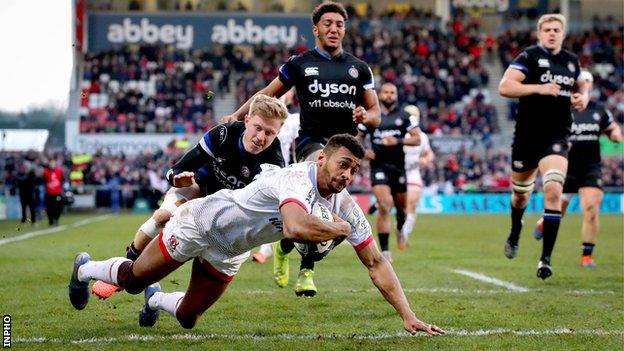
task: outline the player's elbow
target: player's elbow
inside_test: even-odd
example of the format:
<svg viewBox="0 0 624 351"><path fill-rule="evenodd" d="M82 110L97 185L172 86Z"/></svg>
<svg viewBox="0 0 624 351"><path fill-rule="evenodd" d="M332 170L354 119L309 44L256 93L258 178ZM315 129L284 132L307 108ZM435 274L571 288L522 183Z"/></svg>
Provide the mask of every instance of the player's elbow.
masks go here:
<svg viewBox="0 0 624 351"><path fill-rule="evenodd" d="M499 94L504 97L508 97L506 98L512 97L510 94L509 84L508 84L506 79L503 78L499 84L498 89Z"/></svg>
<svg viewBox="0 0 624 351"><path fill-rule="evenodd" d="M303 240L302 238L304 235L302 226L297 224L298 223L284 223L283 233L285 238L295 241L299 241Z"/></svg>

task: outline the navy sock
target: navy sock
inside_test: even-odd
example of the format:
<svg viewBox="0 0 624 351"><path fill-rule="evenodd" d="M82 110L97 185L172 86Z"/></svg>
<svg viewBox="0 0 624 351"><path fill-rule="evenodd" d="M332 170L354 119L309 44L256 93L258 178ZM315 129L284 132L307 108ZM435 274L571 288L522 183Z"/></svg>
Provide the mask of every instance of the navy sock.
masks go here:
<svg viewBox="0 0 624 351"><path fill-rule="evenodd" d="M389 233L378 233L379 240L381 249L383 251L388 251L389 249L388 250Z"/></svg>
<svg viewBox="0 0 624 351"><path fill-rule="evenodd" d="M583 242L583 246L582 255L585 256L590 256L592 255L595 244L591 243Z"/></svg>
<svg viewBox="0 0 624 351"><path fill-rule="evenodd" d="M292 240L286 239L282 239L280 242L280 246L283 252L287 254L291 252L294 248L294 244Z"/></svg>
<svg viewBox="0 0 624 351"><path fill-rule="evenodd" d="M518 242L522 227L522 218L525 211L526 207L522 208L516 208L511 204L511 223L512 221L511 230L509 236L509 241L513 244L517 244Z"/></svg>
<svg viewBox="0 0 624 351"><path fill-rule="evenodd" d="M127 247L126 257L131 260L134 261L139 257L142 251L143 250L138 250L134 245L134 243L131 243L129 247Z"/></svg>
<svg viewBox="0 0 624 351"><path fill-rule="evenodd" d="M556 240L561 219L561 211L545 209L543 217L544 218L543 225L543 246L541 260L549 264Z"/></svg>

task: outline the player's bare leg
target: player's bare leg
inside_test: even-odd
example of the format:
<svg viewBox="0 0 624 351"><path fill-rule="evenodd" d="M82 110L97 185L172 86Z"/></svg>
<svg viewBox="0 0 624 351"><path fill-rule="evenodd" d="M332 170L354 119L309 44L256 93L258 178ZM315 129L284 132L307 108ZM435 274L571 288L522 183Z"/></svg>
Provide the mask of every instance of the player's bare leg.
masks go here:
<svg viewBox="0 0 624 351"><path fill-rule="evenodd" d="M540 160L539 164L539 168L542 175L544 195L544 201L543 244L542 253L538 264L537 275L540 279L545 279L552 275L551 258L552 253L556 240L561 219L561 202L563 187L567 170L568 163L565 157L558 155L549 155Z"/></svg>
<svg viewBox="0 0 624 351"><path fill-rule="evenodd" d="M406 221L407 192L401 192L393 194L393 202L396 209L396 218L397 224L396 231L397 243L397 247L399 251L404 251L406 247L406 243L402 234L402 229Z"/></svg>
<svg viewBox="0 0 624 351"><path fill-rule="evenodd" d="M390 213L393 206L393 199L389 185L375 185L373 188L373 192L376 198L378 209L378 215L376 219L376 225L379 239L380 247L384 256L390 263L392 260L388 245L390 229Z"/></svg>
<svg viewBox="0 0 624 351"><path fill-rule="evenodd" d="M201 193L199 186L193 182L192 186L180 188L170 188L167 192L160 208L156 210L152 216L137 230L133 241L126 249L126 257L131 260L136 260L142 252L152 240L164 227L178 207L189 200L199 197ZM120 287L100 281L97 281L92 288L92 293L100 299L106 299L112 296L113 294L122 290Z"/></svg>
<svg viewBox="0 0 624 351"><path fill-rule="evenodd" d="M581 231L582 237L583 250L581 262L582 266L588 268L596 267L592 257L594 246L595 246L599 230L599 219L600 207L603 197L603 192L601 189L593 187L583 187L579 189L579 193L583 215L583 219Z"/></svg>
<svg viewBox="0 0 624 351"><path fill-rule="evenodd" d="M535 179L537 173L537 169L533 169L525 172L518 172L512 171L512 184L511 207L511 228L505 244L505 248L504 252L506 257L510 259L514 258L517 254L518 250L518 245L523 223L521 221L529 199L534 187Z"/></svg>
<svg viewBox="0 0 624 351"><path fill-rule="evenodd" d="M189 329L193 328L203 313L210 307L220 298L227 288L232 277L227 276L217 271L206 262L202 262L196 258L193 262L192 272L190 282L186 293L180 292L167 293L157 292L148 300L149 307L154 310L161 309L168 312L177 319L182 327Z"/></svg>

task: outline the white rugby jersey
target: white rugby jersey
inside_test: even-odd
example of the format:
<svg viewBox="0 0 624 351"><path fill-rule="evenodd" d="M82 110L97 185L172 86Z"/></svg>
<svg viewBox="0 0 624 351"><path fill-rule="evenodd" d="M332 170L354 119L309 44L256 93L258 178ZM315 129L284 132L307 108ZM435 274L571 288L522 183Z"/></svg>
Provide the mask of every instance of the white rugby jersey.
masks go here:
<svg viewBox="0 0 624 351"><path fill-rule="evenodd" d="M419 166L419 160L423 152L430 149L430 145L428 137L424 132L420 131L420 136L421 140L420 145L416 146L404 146L405 158L405 166L406 170L417 169Z"/></svg>
<svg viewBox="0 0 624 351"><path fill-rule="evenodd" d="M300 113L295 113L291 114L289 113L287 118L282 126L278 135L278 140L279 138L282 154L284 159L285 165L289 165L291 160L291 145L296 138L297 138L300 126Z"/></svg>
<svg viewBox="0 0 624 351"><path fill-rule="evenodd" d="M223 253L232 256L241 254L263 244L277 241L284 238L282 220L279 208L288 202L294 202L310 213L313 203L319 201L351 225L351 231L346 239L358 252L373 241L371 228L362 211L346 190L333 194L329 200L322 198L318 191L316 178L317 166L315 162L302 162L286 168L262 172L258 178L242 189L230 190L224 189L206 197L189 201L188 205L195 221L200 235L211 246Z"/></svg>

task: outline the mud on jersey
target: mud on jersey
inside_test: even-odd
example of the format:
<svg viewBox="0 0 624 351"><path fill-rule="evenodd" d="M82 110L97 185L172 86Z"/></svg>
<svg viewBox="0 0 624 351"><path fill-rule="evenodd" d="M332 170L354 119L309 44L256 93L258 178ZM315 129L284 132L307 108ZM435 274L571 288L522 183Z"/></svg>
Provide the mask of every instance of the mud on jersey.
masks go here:
<svg viewBox="0 0 624 351"><path fill-rule="evenodd" d="M358 125L358 129L367 135L371 135L371 140L372 148L375 154L375 159L370 162L372 168L385 164L390 164L402 170L405 164L405 154L402 144L390 146L386 146L382 144L383 138L391 136L397 138L402 138L411 130L417 126L410 117L410 114L401 109L395 108L387 114L382 112L380 125L376 128L371 128L361 124Z"/></svg>
<svg viewBox="0 0 624 351"><path fill-rule="evenodd" d="M251 154L244 150L242 139L245 128L243 121L219 125L206 132L199 141L199 145L210 157L208 162L199 170L201 182L198 182L205 194L210 194L222 189L235 189L244 187L248 184L263 170L273 167L284 167L284 162L278 138L276 138L270 146L259 154Z"/></svg>
<svg viewBox="0 0 624 351"><path fill-rule="evenodd" d="M349 53L343 52L337 56L331 58L327 53L315 48L297 56L293 56L279 68L279 80L288 87L295 86L300 106L301 128L299 134L302 138L307 136L319 139L328 138L336 134L345 133L357 135L357 127L352 120L352 111L358 106L362 104L363 94L367 89L374 89L374 82L372 72L367 64Z"/></svg>
<svg viewBox="0 0 624 351"><path fill-rule="evenodd" d="M590 102L584 111L573 111L573 122L569 139L572 143L568 158L570 168L577 168L594 164L598 164L601 162L600 151L599 138L603 131L611 125L614 121L611 113L602 106L596 103Z"/></svg>
<svg viewBox="0 0 624 351"><path fill-rule="evenodd" d="M566 50L561 50L556 56L540 45L535 45L524 50L512 61L509 67L519 70L525 74L524 84L539 84L554 83L559 85L561 89L557 97L535 94L530 95L519 98L519 104L516 118L515 137L525 138L552 139L566 139L572 121L571 112L571 97L576 80L580 73L580 67L577 56Z"/></svg>

